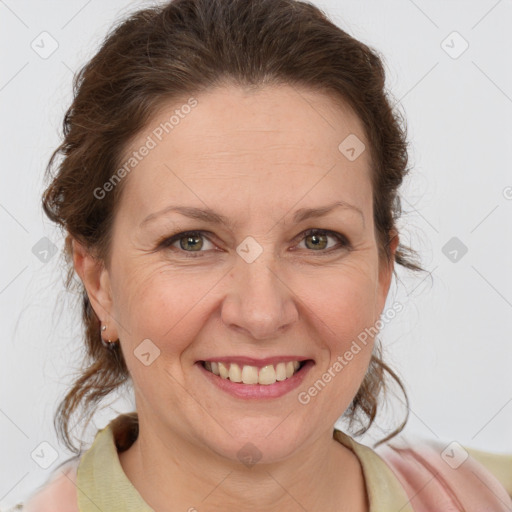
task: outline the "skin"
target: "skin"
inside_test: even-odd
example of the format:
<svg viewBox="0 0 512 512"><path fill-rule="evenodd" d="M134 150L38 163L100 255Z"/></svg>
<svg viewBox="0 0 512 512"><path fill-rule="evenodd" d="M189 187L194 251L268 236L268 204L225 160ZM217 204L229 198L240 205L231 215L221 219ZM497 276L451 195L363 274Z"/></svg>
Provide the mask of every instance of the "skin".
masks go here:
<svg viewBox="0 0 512 512"><path fill-rule="evenodd" d="M350 134L354 134L368 146L361 123L353 111L324 94L288 86L266 86L255 92L228 85L197 96L198 104L127 176L113 226L109 261L97 261L82 245L74 242L74 266L85 285L96 314L108 328L103 338L119 339L133 383L140 428L138 440L119 458L124 471L146 502L156 510L239 510L252 511L337 510L363 511L369 509L361 467L355 454L332 438L333 425L353 400L367 370L374 342L373 338L306 406L298 402L298 392L306 390L346 352L359 333L374 325L383 311L392 276L393 262L379 261L373 216L369 150L350 162L337 147ZM316 362L299 388L272 400L249 401L232 397L211 384L195 363L231 355L261 357L291 354L312 359ZM211 224L170 212L140 226L148 215L174 204L212 208L235 224ZM337 208L326 216L295 223L291 220L296 209L324 206L340 199L361 210ZM157 248L159 240L187 230L205 230L199 257L183 237L170 247ZM130 145L127 154L141 146L154 128L184 102L167 104ZM319 250L301 233L310 228L332 230L349 238L348 249L329 234ZM264 250L254 262L248 264L235 250L247 236L252 236ZM133 353L144 339L151 339L161 354L147 367ZM250 468L241 463L236 453L249 441L261 452L261 460ZM393 256L399 239L395 236L390 246Z"/></svg>

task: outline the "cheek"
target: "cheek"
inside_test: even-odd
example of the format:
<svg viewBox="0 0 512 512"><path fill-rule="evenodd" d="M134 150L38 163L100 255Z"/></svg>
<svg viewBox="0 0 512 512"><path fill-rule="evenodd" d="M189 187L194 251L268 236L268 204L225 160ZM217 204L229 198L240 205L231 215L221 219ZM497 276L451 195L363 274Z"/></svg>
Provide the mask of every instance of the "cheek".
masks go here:
<svg viewBox="0 0 512 512"><path fill-rule="evenodd" d="M220 277L215 273L183 268L170 270L167 263L157 264L136 264L129 268L119 268L114 295L115 310L123 335L123 341L133 349L144 339L150 339L166 353L180 353L194 338L194 334L201 326L196 317L201 309L202 300L208 301L208 294ZM129 279L122 277L128 275Z"/></svg>
<svg viewBox="0 0 512 512"><path fill-rule="evenodd" d="M351 271L335 272L331 275L316 276L313 282L302 276L296 287L302 301L307 307L308 323L311 339L321 340L319 344L325 355L323 371L330 370L330 374L345 374L346 379L357 389L369 363L374 342L375 331L376 285L370 270L366 272L355 268Z"/></svg>
<svg viewBox="0 0 512 512"><path fill-rule="evenodd" d="M295 282L291 287L310 311L309 316L318 320L330 334L326 339L332 338L330 345L344 345L348 338L358 334L361 330L375 322L375 314L377 301L375 272L371 265L353 264L346 264L337 268L327 269L321 272L305 273L296 276Z"/></svg>
<svg viewBox="0 0 512 512"><path fill-rule="evenodd" d="M374 343L374 338L368 334L374 324L375 282L369 269L364 273L360 267L356 272L355 266L353 271L337 272L330 276L325 276L318 282L319 286L301 289L302 296L307 298L307 304L310 308L309 317L311 321L309 337L317 343L323 355L314 379L301 389L298 398L300 404L313 407L318 411L323 411L330 421L335 422L349 406L361 385L369 365Z"/></svg>
<svg viewBox="0 0 512 512"><path fill-rule="evenodd" d="M185 273L171 272L163 266L154 264L152 269L147 264L127 272L131 279L118 280L115 291L116 317L121 328L120 333L124 358L138 397L157 396L166 401L166 405L172 408L180 407L175 396L164 391L176 388L176 381L183 382L182 355L196 338L201 325L197 318L197 304L212 286L199 279L193 279Z"/></svg>

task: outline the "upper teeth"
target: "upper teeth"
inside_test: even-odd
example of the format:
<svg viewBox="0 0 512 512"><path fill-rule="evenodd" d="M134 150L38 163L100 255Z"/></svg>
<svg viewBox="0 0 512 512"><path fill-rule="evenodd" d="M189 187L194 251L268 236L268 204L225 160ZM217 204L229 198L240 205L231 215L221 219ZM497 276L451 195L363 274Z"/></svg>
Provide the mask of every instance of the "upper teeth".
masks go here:
<svg viewBox="0 0 512 512"><path fill-rule="evenodd" d="M274 365L270 364L260 368L255 366L245 365L241 366L236 363L213 362L207 361L204 364L205 368L215 374L225 379L229 378L232 382L241 382L245 384L260 384L267 385L290 378L297 370L301 366L298 361L281 362Z"/></svg>

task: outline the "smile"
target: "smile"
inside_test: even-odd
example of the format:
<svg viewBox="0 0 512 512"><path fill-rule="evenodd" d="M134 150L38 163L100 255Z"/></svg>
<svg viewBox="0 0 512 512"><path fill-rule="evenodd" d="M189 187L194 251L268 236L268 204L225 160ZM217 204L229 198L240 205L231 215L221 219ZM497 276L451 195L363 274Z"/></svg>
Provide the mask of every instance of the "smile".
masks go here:
<svg viewBox="0 0 512 512"><path fill-rule="evenodd" d="M300 386L309 371L316 363L311 359L306 359L301 361L295 360L280 361L273 364L267 361L256 365L254 361L245 361L253 364L242 364L244 361L233 362L225 361L197 361L196 365L207 380L216 388L238 399L274 399L285 395Z"/></svg>

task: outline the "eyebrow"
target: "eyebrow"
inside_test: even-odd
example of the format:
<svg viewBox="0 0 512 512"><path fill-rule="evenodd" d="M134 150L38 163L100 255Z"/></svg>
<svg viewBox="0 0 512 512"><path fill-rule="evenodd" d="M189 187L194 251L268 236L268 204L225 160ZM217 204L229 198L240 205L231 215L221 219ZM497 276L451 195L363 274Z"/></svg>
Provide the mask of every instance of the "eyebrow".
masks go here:
<svg viewBox="0 0 512 512"><path fill-rule="evenodd" d="M303 208L296 211L292 220L296 223L302 222L304 220L310 218L316 218L321 217L326 215L336 208L342 208L346 210L350 210L359 213L363 222L363 225L365 225L365 218L363 213L361 209L355 206L344 201L337 201L329 205L323 207L313 208Z"/></svg>
<svg viewBox="0 0 512 512"><path fill-rule="evenodd" d="M174 212L190 218L213 224L224 224L230 228L234 228L234 223L223 215L216 212L209 208L200 208L187 206L171 205L159 211L150 214L140 224L141 227L151 221L168 213ZM361 209L344 201L337 201L333 203L322 207L312 208L302 208L296 211L293 216L293 223L299 223L310 218L315 218L322 217L328 214L336 208L341 208L359 213L363 222L363 227L365 224L365 218Z"/></svg>

